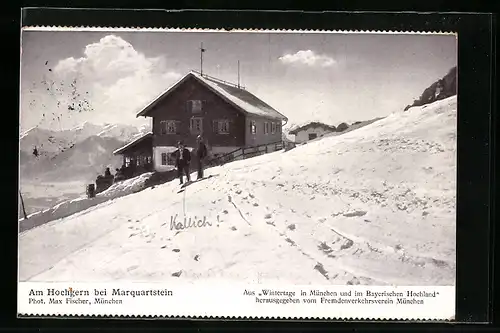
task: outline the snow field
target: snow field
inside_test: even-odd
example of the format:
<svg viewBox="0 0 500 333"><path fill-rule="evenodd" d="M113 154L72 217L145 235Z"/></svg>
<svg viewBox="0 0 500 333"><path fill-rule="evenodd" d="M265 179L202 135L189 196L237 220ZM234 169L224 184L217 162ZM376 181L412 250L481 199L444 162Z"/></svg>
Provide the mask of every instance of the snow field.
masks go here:
<svg viewBox="0 0 500 333"><path fill-rule="evenodd" d="M432 104L395 114L354 131L313 142L286 152L281 151L209 169L205 172L213 177L192 184L181 194L177 180L88 209L84 212L45 224L20 235L20 280L55 281L104 282L108 281L163 282L171 280L187 282L210 279L257 283L409 285L455 285L456 96ZM170 220L177 215L177 222L183 223L184 218L207 219L205 225L177 230Z"/></svg>

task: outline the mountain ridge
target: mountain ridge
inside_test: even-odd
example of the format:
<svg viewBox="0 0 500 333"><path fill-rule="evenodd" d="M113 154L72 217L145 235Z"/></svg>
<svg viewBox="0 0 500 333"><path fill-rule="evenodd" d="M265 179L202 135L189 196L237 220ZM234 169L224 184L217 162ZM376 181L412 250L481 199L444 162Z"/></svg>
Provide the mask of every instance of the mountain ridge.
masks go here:
<svg viewBox="0 0 500 333"><path fill-rule="evenodd" d="M30 129L20 135L20 160L21 180L40 179L38 180L63 181L94 177L103 172L106 167L114 168L121 165L121 157L113 155L113 151L127 143L137 136L148 130L146 126L136 127L131 125L111 124L97 125L89 122L85 122L71 129L59 131L36 127Z"/></svg>

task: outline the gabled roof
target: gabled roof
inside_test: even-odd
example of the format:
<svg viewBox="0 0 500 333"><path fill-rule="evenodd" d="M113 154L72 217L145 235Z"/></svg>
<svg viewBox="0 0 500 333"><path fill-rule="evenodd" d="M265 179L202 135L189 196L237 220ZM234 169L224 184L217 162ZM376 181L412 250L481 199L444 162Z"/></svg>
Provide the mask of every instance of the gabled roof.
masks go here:
<svg viewBox="0 0 500 333"><path fill-rule="evenodd" d="M114 155L118 155L123 153L127 150L131 148L141 142L142 142L147 139L152 138L153 133L151 132L149 132L139 137L113 152Z"/></svg>
<svg viewBox="0 0 500 333"><path fill-rule="evenodd" d="M299 132L306 129L314 127L318 128L319 127L332 132L336 131L336 127L335 126L331 126L323 123L317 122L311 122L307 124L306 124L289 131L289 134L295 135Z"/></svg>
<svg viewBox="0 0 500 333"><path fill-rule="evenodd" d="M283 120L288 120L287 117L282 114L257 97L246 90L229 84L217 79L191 71L155 99L136 115L137 117L144 116L148 116L148 114L162 99L168 95L189 78L193 77L205 86L241 111L246 114Z"/></svg>

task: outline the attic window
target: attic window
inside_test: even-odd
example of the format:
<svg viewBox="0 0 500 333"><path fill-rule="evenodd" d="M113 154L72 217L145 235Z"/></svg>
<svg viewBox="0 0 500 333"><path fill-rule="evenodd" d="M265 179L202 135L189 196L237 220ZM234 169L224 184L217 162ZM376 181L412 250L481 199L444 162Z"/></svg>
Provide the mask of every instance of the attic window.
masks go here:
<svg viewBox="0 0 500 333"><path fill-rule="evenodd" d="M201 100L188 100L187 102L187 106L188 112L195 113L200 113L202 110L202 106L203 104Z"/></svg>

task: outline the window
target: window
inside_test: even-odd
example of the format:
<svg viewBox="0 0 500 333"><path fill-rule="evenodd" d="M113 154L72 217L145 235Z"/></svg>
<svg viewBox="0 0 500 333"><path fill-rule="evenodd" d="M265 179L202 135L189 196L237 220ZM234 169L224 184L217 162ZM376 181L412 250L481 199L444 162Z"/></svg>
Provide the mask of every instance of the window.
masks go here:
<svg viewBox="0 0 500 333"><path fill-rule="evenodd" d="M272 134L275 134L276 132L276 124L277 123L273 122L271 124L271 130Z"/></svg>
<svg viewBox="0 0 500 333"><path fill-rule="evenodd" d="M268 134L269 132L269 124L270 123L266 122L264 124L264 134Z"/></svg>
<svg viewBox="0 0 500 333"><path fill-rule="evenodd" d="M130 157L125 157L125 167L129 167L130 163L131 159L130 161Z"/></svg>
<svg viewBox="0 0 500 333"><path fill-rule="evenodd" d="M187 106L188 112L195 113L200 113L202 110L203 102L200 100L188 100L187 102Z"/></svg>
<svg viewBox="0 0 500 333"><path fill-rule="evenodd" d="M317 138L317 134L315 133L312 133L308 134L309 141L310 140L312 140Z"/></svg>
<svg viewBox="0 0 500 333"><path fill-rule="evenodd" d="M176 134L177 132L177 126L176 121L170 120L162 120L161 122L160 120L161 133L162 135L167 134Z"/></svg>
<svg viewBox="0 0 500 333"><path fill-rule="evenodd" d="M201 134L203 129L203 121L202 123L203 118L197 117L193 118L191 118L190 123L190 127L192 135L193 134Z"/></svg>
<svg viewBox="0 0 500 333"><path fill-rule="evenodd" d="M251 121L250 126L251 135L252 134L256 134L256 125L255 121Z"/></svg>
<svg viewBox="0 0 500 333"><path fill-rule="evenodd" d="M219 134L229 134L229 120L215 120L213 123L213 127L214 133Z"/></svg>
<svg viewBox="0 0 500 333"><path fill-rule="evenodd" d="M161 153L161 164L163 165L167 165L167 153Z"/></svg>

